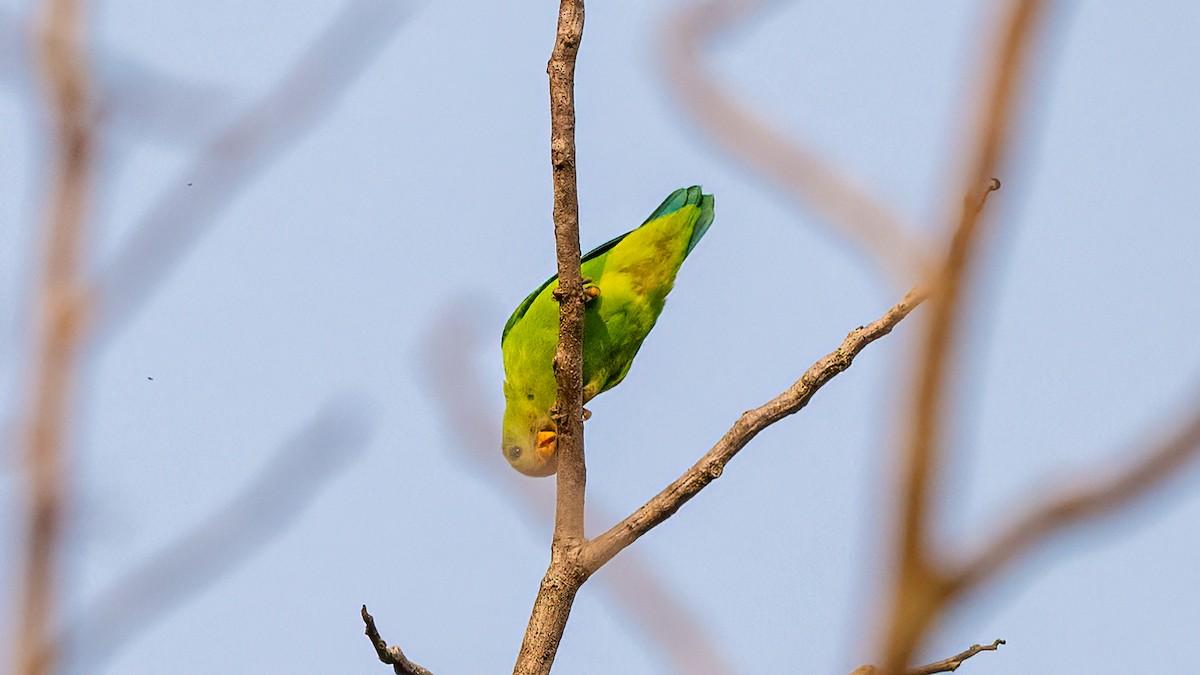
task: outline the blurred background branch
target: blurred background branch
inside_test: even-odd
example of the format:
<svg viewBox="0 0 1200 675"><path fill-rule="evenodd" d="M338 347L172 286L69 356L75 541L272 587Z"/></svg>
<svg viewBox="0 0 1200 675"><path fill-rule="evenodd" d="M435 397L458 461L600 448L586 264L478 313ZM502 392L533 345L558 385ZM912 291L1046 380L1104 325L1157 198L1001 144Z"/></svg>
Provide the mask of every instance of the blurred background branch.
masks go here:
<svg viewBox="0 0 1200 675"><path fill-rule="evenodd" d="M1073 472L1072 478L1058 477L1050 481L1051 488L1040 490L1036 494L1055 495L1038 500L996 534L973 556L951 569L947 577L948 595L955 597L975 591L1037 547L1072 530L1118 513L1181 475L1200 452L1200 394L1193 392L1189 399L1191 410L1186 416L1175 413L1151 427L1142 436L1147 439L1154 439L1173 424L1179 427L1164 439L1143 441L1144 446L1118 453L1110 466L1093 470ZM1177 422L1183 416L1184 423Z"/></svg>
<svg viewBox="0 0 1200 675"><path fill-rule="evenodd" d="M39 358L28 431L29 531L17 627L16 673L41 673L55 671L63 647L85 653L89 668L103 662L131 638L188 597L200 591L272 540L366 443L370 434L360 401L329 404L307 428L282 446L258 478L198 528L130 572L73 619L59 639L52 640L55 580L61 569L57 554L66 497L63 448L71 417L70 395L78 348L91 346L88 356L93 359L113 333L133 316L225 206L258 174L315 126L403 23L409 5L385 0L351 0L294 66L282 82L200 151L185 174L190 184L168 190L149 212L88 295L81 274L83 230L94 155L93 124L121 122L117 110L135 111L141 127L153 127L151 118L172 117L171 124L198 124L213 107L204 102L215 90L197 89L118 57L116 80L128 82L141 95L130 101L131 89L117 86L93 103L83 55L82 12L77 2L58 0L47 3L38 40L52 105L57 159L49 203L46 260L38 302ZM13 38L9 46L25 43L20 21L7 12L0 14L0 34ZM6 81L20 78L12 68L0 68ZM193 126L190 131L201 138L206 130Z"/></svg>
<svg viewBox="0 0 1200 675"><path fill-rule="evenodd" d="M188 145L210 136L216 125L227 117L233 92L225 86L182 80L120 49L98 44L89 51L91 104L88 113L94 126L100 127L107 133L119 131L157 141ZM19 91L29 87L31 36L25 16L0 7L0 85Z"/></svg>
<svg viewBox="0 0 1200 675"><path fill-rule="evenodd" d="M292 66L283 80L197 153L183 173L187 179L159 196L96 281L99 308L97 340L103 341L131 319L227 205L252 183L253 179L320 123L399 29L410 12L408 3L391 0L349 0L325 29Z"/></svg>
<svg viewBox="0 0 1200 675"><path fill-rule="evenodd" d="M682 108L717 146L813 211L862 250L894 282L903 284L936 273L930 282L936 304L914 386L918 409L912 443L902 469L909 472L904 494L907 500L895 600L884 672L900 672L930 628L949 605L1056 532L1109 513L1151 490L1191 458L1195 430L1189 425L1163 445L1143 452L1141 462L1115 473L1110 470L1027 512L960 569L950 570L947 557L934 551L928 532L934 519L925 506L934 501L941 434L952 418L942 410L956 352L969 271L985 245L981 210L1011 143L1022 80L1034 39L1050 10L1045 2L1010 2L1007 17L997 25L1000 37L984 49L995 58L991 72L979 81L991 89L978 97L972 138L964 145L972 150L961 181L950 180L945 267L930 269L928 259L942 251L925 252L917 232L883 202L805 145L772 126L721 86L706 64L706 54L714 40L733 31L770 10L770 4L756 0L710 0L693 3L669 15L663 26L663 73Z"/></svg>
<svg viewBox="0 0 1200 675"><path fill-rule="evenodd" d="M358 397L343 397L328 401L305 426L284 442L245 486L201 524L126 573L72 619L57 643L94 671L110 660L122 647L182 603L195 596L238 567L280 535L334 478L365 450L374 433L376 424L370 404Z"/></svg>
<svg viewBox="0 0 1200 675"><path fill-rule="evenodd" d="M53 131L54 160L45 202L46 218L42 271L31 325L36 332L33 344L37 354L29 388L26 439L27 492L25 557L19 583L20 597L13 648L15 674L32 675L54 671L57 654L47 648L58 601L62 523L67 497L64 454L73 407L72 395L76 379L76 364L87 310L79 272L84 256L84 233L92 181L93 139L89 123L89 85L84 46L84 15L77 0L47 0L41 8L38 41L39 58Z"/></svg>
<svg viewBox="0 0 1200 675"><path fill-rule="evenodd" d="M715 39L768 10L769 3L759 0L702 0L670 14L663 25L662 71L678 103L713 143L739 163L777 187L866 254L870 265L880 269L895 288L907 289L925 276L925 252L915 229L894 213L894 209L814 150L771 125L725 90L707 67L706 51Z"/></svg>
<svg viewBox="0 0 1200 675"><path fill-rule="evenodd" d="M884 673L903 673L926 632L931 628L949 600L930 538L936 518L932 512L943 451L941 447L951 415L947 414L951 377L955 372L972 268L982 256L986 212L981 205L1006 167L1016 119L1040 23L1048 8L1039 0L1015 0L1007 4L995 37L983 46L987 73L978 80L979 117L967 144L966 172L962 181L948 180L944 257L930 283L930 311L924 322L908 399L913 407L908 438L903 441L896 512L901 514L894 559L894 577L881 664Z"/></svg>

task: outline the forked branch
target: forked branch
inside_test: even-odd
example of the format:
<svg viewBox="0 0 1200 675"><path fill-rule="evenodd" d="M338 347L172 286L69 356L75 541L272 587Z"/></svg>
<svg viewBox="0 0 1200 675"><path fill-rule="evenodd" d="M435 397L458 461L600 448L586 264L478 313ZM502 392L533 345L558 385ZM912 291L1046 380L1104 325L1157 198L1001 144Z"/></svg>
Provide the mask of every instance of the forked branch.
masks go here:
<svg viewBox="0 0 1200 675"><path fill-rule="evenodd" d="M498 492L534 533L544 533L552 527L553 503L546 500L545 482L532 481L514 471L504 462L494 462L494 437L499 421L491 391L470 355L482 353L492 347L491 319L497 309L463 299L449 303L424 338L419 359L425 370L426 389L431 392L455 439L448 448L469 474ZM660 650L668 668L675 672L720 675L736 672L717 639L656 567L632 550L613 563L617 566L598 579L601 589L623 614L622 625ZM616 522L591 493L586 506L589 517L604 522Z"/></svg>

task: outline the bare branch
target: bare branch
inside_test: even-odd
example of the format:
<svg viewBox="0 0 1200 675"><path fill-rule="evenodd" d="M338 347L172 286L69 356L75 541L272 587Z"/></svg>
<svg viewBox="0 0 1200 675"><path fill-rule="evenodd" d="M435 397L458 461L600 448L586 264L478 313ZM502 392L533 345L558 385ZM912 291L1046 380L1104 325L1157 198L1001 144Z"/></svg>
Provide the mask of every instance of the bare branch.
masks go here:
<svg viewBox="0 0 1200 675"><path fill-rule="evenodd" d="M671 516L702 489L721 475L727 463L757 434L771 425L805 407L819 389L831 379L848 368L859 353L872 342L886 335L925 298L924 290L918 288L912 290L896 305L878 319L851 332L837 349L817 361L787 390L760 407L744 413L720 441L678 479L625 519L586 545L584 558L589 569L595 570L651 529Z"/></svg>
<svg viewBox="0 0 1200 675"><path fill-rule="evenodd" d="M982 551L960 567L948 580L949 592L954 595L963 594L981 586L1033 548L1068 529L1080 526L1110 515L1140 498L1176 475L1200 453L1200 394L1193 394L1198 403L1188 419L1178 430L1155 446L1126 454L1139 458L1122 470L1111 471L1086 478L1073 487L1064 488L1058 480L1052 493L1058 496L1036 504L984 547ZM1161 423L1154 428L1163 428L1168 423Z"/></svg>
<svg viewBox="0 0 1200 675"><path fill-rule="evenodd" d="M663 53L665 76L685 112L726 152L787 192L790 197L810 208L832 228L839 231L883 269L900 288L906 288L925 276L926 256L914 230L894 214L893 210L815 151L772 126L725 91L706 68L705 49L715 36L727 31L765 7L766 3L756 0L709 0L692 4L668 16L664 26Z"/></svg>
<svg viewBox="0 0 1200 675"><path fill-rule="evenodd" d="M896 550L896 575L883 664L884 673L902 673L919 640L946 600L944 582L929 555L929 506L934 499L946 397L957 347L962 301L969 276L968 271L977 257L983 237L982 203L1004 161L1028 54L1045 5L1038 0L1015 0L1001 27L994 62L984 82L982 119L968 147L971 153L965 183L950 195L953 217L948 226L949 249L930 289L931 308L917 362L910 400L914 401L912 429L902 459L900 540Z"/></svg>
<svg viewBox="0 0 1200 675"><path fill-rule="evenodd" d="M433 675L430 671L410 661L404 654L400 647L387 645L379 633L372 615L368 613L367 606L363 605L361 611L361 615L365 625L365 633L371 641L377 653L379 660L385 664L392 665L395 675Z"/></svg>
<svg viewBox="0 0 1200 675"><path fill-rule="evenodd" d="M128 322L225 207L252 182L253 177L275 161L300 138L317 126L359 74L370 64L407 16L408 4L391 0L352 0L296 62L281 82L203 149L182 173L186 180L165 192L146 214L94 284L100 303L97 341L103 339Z"/></svg>
<svg viewBox="0 0 1200 675"><path fill-rule="evenodd" d="M21 598L14 643L15 673L28 675L54 671L58 654L47 646L54 614L56 578L59 566L59 540L66 496L63 474L64 439L68 423L76 359L84 329L86 304L79 276L94 146L88 122L89 85L85 62L82 11L78 0L46 0L39 35L40 63L46 83L55 136L53 177L48 196L45 251L37 304L37 359L32 376L26 447L29 478L25 561L20 576Z"/></svg>
<svg viewBox="0 0 1200 675"><path fill-rule="evenodd" d="M374 423L365 412L368 406L355 398L330 401L305 426L283 443L258 473L236 496L197 527L131 570L102 593L75 618L57 642L70 651L86 655L90 668L97 668L165 614L239 566L276 537L312 502L320 489L366 447L372 435Z"/></svg>
<svg viewBox="0 0 1200 675"><path fill-rule="evenodd" d="M998 639L988 645L973 645L966 650L948 658L932 663L906 670L904 675L933 675L937 673L951 672L955 671L967 660L983 651L996 651L1000 645L1006 644L1005 640ZM864 665L854 670L850 675L877 675L879 669L872 665Z"/></svg>
<svg viewBox="0 0 1200 675"><path fill-rule="evenodd" d="M974 645L960 653L946 659L915 668L908 669L905 675L932 675L936 673L953 672L966 660L984 651L996 651L1000 645L1006 644L1005 640L999 638L989 645Z"/></svg>

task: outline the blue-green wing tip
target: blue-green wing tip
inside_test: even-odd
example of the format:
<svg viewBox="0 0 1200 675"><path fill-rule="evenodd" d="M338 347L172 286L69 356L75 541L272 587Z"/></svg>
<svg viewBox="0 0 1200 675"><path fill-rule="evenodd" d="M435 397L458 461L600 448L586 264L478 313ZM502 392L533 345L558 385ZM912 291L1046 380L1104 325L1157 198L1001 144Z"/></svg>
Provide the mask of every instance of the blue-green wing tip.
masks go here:
<svg viewBox="0 0 1200 675"><path fill-rule="evenodd" d="M686 250L685 255L689 255L712 224L715 217L715 200L713 195L709 194L700 194L699 201L700 215L693 228L693 231ZM697 185L694 189L699 193L700 189Z"/></svg>

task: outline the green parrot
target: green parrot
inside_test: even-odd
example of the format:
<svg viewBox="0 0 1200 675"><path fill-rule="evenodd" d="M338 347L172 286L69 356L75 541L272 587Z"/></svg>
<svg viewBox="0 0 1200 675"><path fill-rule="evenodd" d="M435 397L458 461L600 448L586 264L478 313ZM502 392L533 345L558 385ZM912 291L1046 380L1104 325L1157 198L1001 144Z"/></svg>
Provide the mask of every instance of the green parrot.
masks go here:
<svg viewBox="0 0 1200 675"><path fill-rule="evenodd" d="M581 270L588 298L584 315L583 368L583 402L619 384L628 372L635 356L659 316L682 263L710 227L714 217L714 198L695 186L674 191L641 226L598 247L581 257ZM556 274L531 293L515 310L503 329L501 342L506 379L503 387L506 405L503 423L502 452L514 468L529 476L549 476L557 471L556 427L551 414L558 392L552 364L558 336L559 305L552 294L558 285Z"/></svg>

